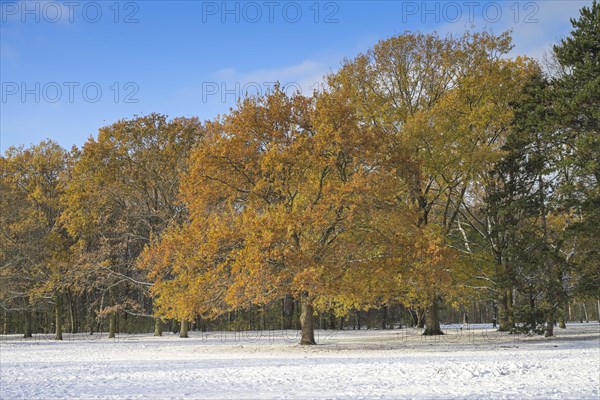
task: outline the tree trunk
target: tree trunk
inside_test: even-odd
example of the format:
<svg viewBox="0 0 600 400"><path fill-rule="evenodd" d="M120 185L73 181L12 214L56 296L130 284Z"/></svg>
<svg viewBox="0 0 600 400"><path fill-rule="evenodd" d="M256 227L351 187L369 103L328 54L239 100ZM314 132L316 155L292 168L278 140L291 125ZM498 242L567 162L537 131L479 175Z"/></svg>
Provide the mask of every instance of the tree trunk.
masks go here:
<svg viewBox="0 0 600 400"><path fill-rule="evenodd" d="M9 317L7 311L5 310L3 314L3 325L2 334L4 335L8 335L8 331Z"/></svg>
<svg viewBox="0 0 600 400"><path fill-rule="evenodd" d="M310 299L307 293L303 292L301 295L301 314L300 318L301 326L301 335L302 333L300 344L303 345L315 345L316 343L314 337L313 314L313 307Z"/></svg>
<svg viewBox="0 0 600 400"><path fill-rule="evenodd" d="M555 334L553 334L554 324L554 312L553 308L550 312L549 310L546 320L545 335L543 336L547 337L551 337Z"/></svg>
<svg viewBox="0 0 600 400"><path fill-rule="evenodd" d="M77 324L75 318L76 318L75 314L74 305L72 301L71 296L69 296L69 312L70 330L72 334L78 333L77 332Z"/></svg>
<svg viewBox="0 0 600 400"><path fill-rule="evenodd" d="M387 307L388 306L384 305L381 310L381 329L383 330L387 329Z"/></svg>
<svg viewBox="0 0 600 400"><path fill-rule="evenodd" d="M75 334L79 332L80 322L77 305L77 299L78 297L73 298L73 294L69 291L69 308L71 324L71 333Z"/></svg>
<svg viewBox="0 0 600 400"><path fill-rule="evenodd" d="M328 323L329 329L335 330L336 328L336 317L334 312L333 311L329 311L328 314L329 319Z"/></svg>
<svg viewBox="0 0 600 400"><path fill-rule="evenodd" d="M282 329L287 330L292 329L294 310L294 300L292 296L287 293L282 299Z"/></svg>
<svg viewBox="0 0 600 400"><path fill-rule="evenodd" d="M202 333L205 333L207 331L205 322L201 316L197 316L196 321L198 328Z"/></svg>
<svg viewBox="0 0 600 400"><path fill-rule="evenodd" d="M188 338L188 321L184 319L182 319L180 325L180 338Z"/></svg>
<svg viewBox="0 0 600 400"><path fill-rule="evenodd" d="M267 320L266 316L267 312L267 308L266 305L262 305L260 308L260 331L267 330Z"/></svg>
<svg viewBox="0 0 600 400"><path fill-rule="evenodd" d="M403 327L405 324L405 322L403 318L404 312L404 307L400 305L398 305L397 308L397 317L396 317L398 321L398 329L403 329Z"/></svg>
<svg viewBox="0 0 600 400"><path fill-rule="evenodd" d="M564 312L560 311L559 310L558 320L559 328L564 329L566 328L565 318L564 316Z"/></svg>
<svg viewBox="0 0 600 400"><path fill-rule="evenodd" d="M92 310L88 310L88 313L86 318L89 329L89 334L92 335L93 335L94 331L95 320L92 313Z"/></svg>
<svg viewBox="0 0 600 400"><path fill-rule="evenodd" d="M535 308L535 298L533 294L530 294L529 297L530 317L529 315L530 321L529 321L531 328L531 329L535 329L537 325L536 315Z"/></svg>
<svg viewBox="0 0 600 400"><path fill-rule="evenodd" d="M62 329L62 295L60 294L56 294L55 297L55 340L63 340Z"/></svg>
<svg viewBox="0 0 600 400"><path fill-rule="evenodd" d="M115 338L116 336L116 312L111 312L109 316L109 334L108 338ZM109 290L110 305L112 308L115 304L115 302L113 289L112 286Z"/></svg>
<svg viewBox="0 0 600 400"><path fill-rule="evenodd" d="M510 317L511 311L511 297L510 290L506 290L501 296L498 302L498 312L499 326L498 331L509 331L512 327L512 318Z"/></svg>
<svg viewBox="0 0 600 400"><path fill-rule="evenodd" d="M418 325L419 319L417 311L411 308L409 308L408 311L410 315L411 319L411 327L419 326Z"/></svg>
<svg viewBox="0 0 600 400"><path fill-rule="evenodd" d="M116 336L116 314L115 312L111 312L109 316L109 334L108 338L115 338Z"/></svg>
<svg viewBox="0 0 600 400"><path fill-rule="evenodd" d="M355 315L356 329L361 330L361 311L357 310L356 312L355 310Z"/></svg>
<svg viewBox="0 0 600 400"><path fill-rule="evenodd" d="M559 328L564 329L566 328L566 308L567 308L566 304L562 304L564 305L560 308L558 318Z"/></svg>
<svg viewBox="0 0 600 400"><path fill-rule="evenodd" d="M163 329L162 322L160 318L155 318L154 335L155 336L162 336L163 332Z"/></svg>
<svg viewBox="0 0 600 400"><path fill-rule="evenodd" d="M439 316L439 303L436 298L427 310L426 315L425 329L422 335L443 335L443 332L441 330Z"/></svg>
<svg viewBox="0 0 600 400"><path fill-rule="evenodd" d="M31 310L27 309L24 312L25 322L24 333L23 337L26 338L32 338L32 314Z"/></svg>
<svg viewBox="0 0 600 400"><path fill-rule="evenodd" d="M426 320L425 315L426 313L424 309L420 308L418 308L417 311L417 328L420 329L424 329L426 323L425 318Z"/></svg>

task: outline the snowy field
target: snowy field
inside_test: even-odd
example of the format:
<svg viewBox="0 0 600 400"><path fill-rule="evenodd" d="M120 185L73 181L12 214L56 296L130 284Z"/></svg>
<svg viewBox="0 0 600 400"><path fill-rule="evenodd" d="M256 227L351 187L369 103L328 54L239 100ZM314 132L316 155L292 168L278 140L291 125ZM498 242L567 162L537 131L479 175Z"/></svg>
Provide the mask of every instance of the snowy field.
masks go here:
<svg viewBox="0 0 600 400"><path fill-rule="evenodd" d="M242 398L249 399L304 398L333 399L421 398L522 399L600 399L600 324L570 324L566 330L557 329L557 337L549 339L509 335L497 332L486 326L473 326L461 330L459 326L445 326L447 335L440 337L421 337L416 330L371 331L318 331L319 346L307 347L296 345L295 332L272 331L259 333L214 332L206 334L191 332L191 339L182 339L170 334L157 338L147 335L124 335L108 340L106 336L66 335L64 342L55 342L45 335L26 340L16 336L0 336L0 399L107 399Z"/></svg>

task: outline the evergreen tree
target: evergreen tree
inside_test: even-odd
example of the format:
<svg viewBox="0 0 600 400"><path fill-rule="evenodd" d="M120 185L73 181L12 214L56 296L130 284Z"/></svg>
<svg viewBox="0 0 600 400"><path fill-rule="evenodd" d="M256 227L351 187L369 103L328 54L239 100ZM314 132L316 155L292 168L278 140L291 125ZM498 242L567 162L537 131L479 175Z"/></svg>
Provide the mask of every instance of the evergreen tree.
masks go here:
<svg viewBox="0 0 600 400"><path fill-rule="evenodd" d="M572 19L573 30L569 36L553 48L561 73L553 79L553 98L566 155L562 166L567 172L562 183L563 206L572 210L573 220L570 232L573 237L577 237L577 247L573 257L578 266L576 277L576 293L582 295L598 295L600 288L600 226L600 159L600 3L595 0L591 6L582 8L579 19Z"/></svg>

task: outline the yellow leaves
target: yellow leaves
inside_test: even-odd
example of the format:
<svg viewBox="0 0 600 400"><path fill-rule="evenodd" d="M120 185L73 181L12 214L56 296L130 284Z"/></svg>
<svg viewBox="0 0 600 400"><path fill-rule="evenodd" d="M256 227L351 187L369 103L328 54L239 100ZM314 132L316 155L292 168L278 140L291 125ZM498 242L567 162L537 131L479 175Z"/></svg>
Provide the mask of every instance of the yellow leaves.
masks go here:
<svg viewBox="0 0 600 400"><path fill-rule="evenodd" d="M401 273L396 276L400 277L396 282L403 289L404 293L402 297L407 303L427 306L432 299L441 295L450 296L459 289L455 284L455 277L462 264L456 253L447 244L442 232L433 226L426 226L418 229L414 237L414 243L407 248L409 252L406 266Z"/></svg>
<svg viewBox="0 0 600 400"><path fill-rule="evenodd" d="M406 34L379 42L374 49L346 63L339 72L327 77L331 89L312 98L286 96L279 88L263 97L246 98L229 116L207 124L205 138L191 153L186 173L181 176L180 197L189 209L190 224L180 233L171 231L146 250L151 277L157 282L153 289L166 313L176 309L207 314L234 307L267 303L287 293L308 292L317 307L333 307L340 310L399 299L425 305L440 294L456 302L454 294L464 290L455 283L465 263L449 245L447 235L473 177L496 162L500 156L499 147L512 118L510 106L533 65L529 60L501 58L510 48L510 34L468 33L461 37L440 37L435 34ZM187 308L181 308L182 301L176 291L186 292Z"/></svg>
<svg viewBox="0 0 600 400"><path fill-rule="evenodd" d="M68 267L71 255L68 248L69 242L57 221L62 210L59 200L66 176L65 171L68 159L68 153L53 141L43 141L38 145L27 148L11 148L6 151L5 157L1 157L0 186L0 265L7 266L2 272L8 279L0 283L8 282L13 286L11 290L16 290L33 298L41 297L48 292L74 285L74 281L70 279Z"/></svg>
<svg viewBox="0 0 600 400"><path fill-rule="evenodd" d="M182 235L173 230L144 251L141 264L155 281L152 291L158 298L159 311L164 314L181 313L179 297L169 300L177 287L188 299L188 311L205 314L215 311L217 302L222 309L267 303L287 293L311 292L311 296L333 296L344 273L345 250L362 239L356 225L363 222L366 208L370 203L374 175L363 151L373 136L359 137L360 130L353 117L335 112L338 106L334 103L324 103L316 108L311 100L300 97L289 98L277 90L264 98L248 99L221 123L210 123L205 139L191 154L188 173L182 177L181 196L189 207L191 222ZM316 110L331 119L331 125L322 125L318 130L312 123ZM357 243L351 248L356 257L360 257L361 246Z"/></svg>

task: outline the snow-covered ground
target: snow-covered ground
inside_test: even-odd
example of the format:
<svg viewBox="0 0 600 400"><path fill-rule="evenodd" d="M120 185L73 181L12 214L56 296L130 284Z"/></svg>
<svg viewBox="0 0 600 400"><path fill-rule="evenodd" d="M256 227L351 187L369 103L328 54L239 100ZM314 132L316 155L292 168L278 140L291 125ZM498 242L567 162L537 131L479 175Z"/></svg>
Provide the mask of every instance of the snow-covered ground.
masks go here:
<svg viewBox="0 0 600 400"><path fill-rule="evenodd" d="M353 398L373 399L380 398L467 398L478 399L525 398L548 399L600 399L600 324L570 324L566 330L557 329L557 337L549 339L509 335L496 332L487 326L473 326L461 330L459 325L445 327L447 335L440 337L423 337L415 330L371 331L318 331L319 346L297 346L294 334L280 331L243 333L221 332L204 334L192 332L190 339L182 339L170 334L157 338L147 335L124 335L108 340L106 336L66 335L64 342L54 342L49 335L26 340L15 335L0 337L0 399L63 399L216 398Z"/></svg>

